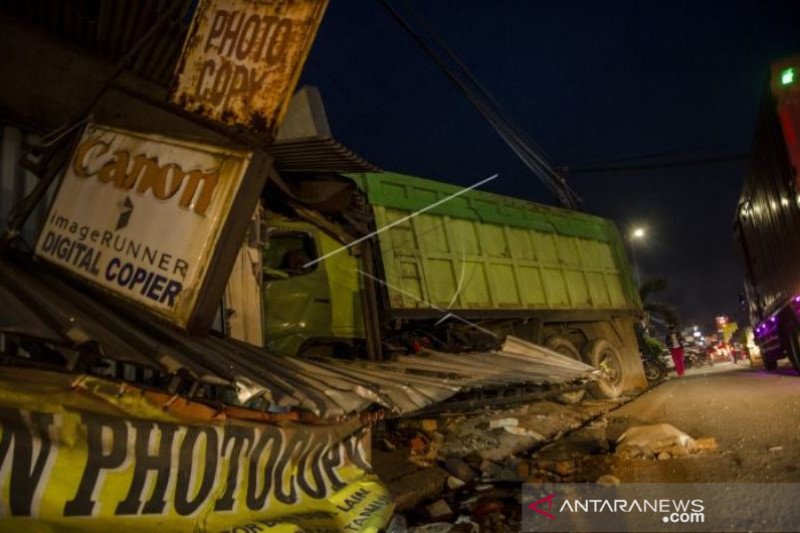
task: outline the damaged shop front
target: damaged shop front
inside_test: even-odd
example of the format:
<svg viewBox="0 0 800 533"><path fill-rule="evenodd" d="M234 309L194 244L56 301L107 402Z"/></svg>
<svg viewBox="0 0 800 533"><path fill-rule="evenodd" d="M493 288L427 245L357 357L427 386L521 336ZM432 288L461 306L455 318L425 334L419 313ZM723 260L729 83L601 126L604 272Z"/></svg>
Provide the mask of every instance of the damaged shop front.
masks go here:
<svg viewBox="0 0 800 533"><path fill-rule="evenodd" d="M6 511L0 529L218 531L376 531L387 526L399 499L372 467L375 431L404 425L397 420L576 393L603 376L570 354L509 335L468 352L406 336L400 339L382 337L379 314L381 271L371 269L370 246L356 248L315 271L321 277L344 265L350 293L331 283L331 297L349 301L351 342L342 353L340 336L302 351L297 338L285 343L265 323L269 282L290 276L263 263L264 242L281 223L287 235L300 224L313 225L330 250L363 238L376 222L357 209L341 210L342 199L362 198L342 184L347 174L381 172L331 137L319 96L311 87L292 94L327 4L321 0L263 3L246 0L187 0L143 8L136 2L108 2L75 18L74 6L57 5L50 17L20 4L3 4L0 14L6 28L0 39L10 61L0 68L18 72L0 90L2 129L0 219L5 224L0 257L0 464L0 504ZM563 234L565 244L598 233L598 251L608 250L609 264L591 266L607 283L624 285L625 266L614 265L612 239L590 219L582 233ZM560 242L557 217L549 213L526 226ZM609 330L631 317L611 317L614 301L603 309L588 310L583 323L609 314ZM433 321L423 303L399 311ZM332 332L344 315L327 310ZM636 307L619 289L619 307ZM65 64L56 83L40 83ZM505 320L480 311L488 316L493 326ZM515 232L497 225L484 231ZM303 330L294 323L285 332Z"/></svg>
<svg viewBox="0 0 800 533"><path fill-rule="evenodd" d="M550 382L556 373L563 379L590 378L593 370L522 342L508 343L503 352L469 356L458 364L447 354L402 357L391 364L309 360L282 357L240 341L215 335L188 336L162 320L90 291L50 266L13 254L4 254L0 264L0 327L4 363L0 372L3 434L0 445L9 474L2 489L10 518L3 523L13 530L38 521L56 530L69 527L105 530L113 524L136 529L158 527L172 532L198 527L211 531L235 530L250 523L307 529L375 530L386 524L395 505L389 491L372 471L371 427L377 420L416 413L463 392L500 385Z"/></svg>

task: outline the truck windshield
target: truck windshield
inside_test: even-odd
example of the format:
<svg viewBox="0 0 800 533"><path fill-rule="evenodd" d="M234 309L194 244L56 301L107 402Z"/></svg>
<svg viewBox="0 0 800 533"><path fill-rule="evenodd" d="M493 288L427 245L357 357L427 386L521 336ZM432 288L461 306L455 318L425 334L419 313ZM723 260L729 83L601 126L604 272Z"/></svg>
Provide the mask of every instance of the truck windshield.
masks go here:
<svg viewBox="0 0 800 533"><path fill-rule="evenodd" d="M316 264L304 268L305 264L317 258L314 242L310 235L302 232L283 232L271 234L263 250L263 267L264 279L281 279L299 275L315 270Z"/></svg>

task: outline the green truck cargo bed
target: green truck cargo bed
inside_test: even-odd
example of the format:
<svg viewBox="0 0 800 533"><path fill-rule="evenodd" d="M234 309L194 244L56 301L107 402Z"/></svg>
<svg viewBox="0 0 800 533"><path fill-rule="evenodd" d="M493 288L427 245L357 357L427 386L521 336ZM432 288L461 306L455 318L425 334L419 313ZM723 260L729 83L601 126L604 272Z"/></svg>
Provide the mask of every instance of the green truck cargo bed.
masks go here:
<svg viewBox="0 0 800 533"><path fill-rule="evenodd" d="M398 310L423 310L440 309L485 311L566 310L639 310L640 303L619 232L612 221L587 214L543 205L477 190L471 190L385 230L378 237L387 289L391 307ZM373 208L377 227L383 228L461 190L458 186L396 173L360 173L348 175L365 191Z"/></svg>

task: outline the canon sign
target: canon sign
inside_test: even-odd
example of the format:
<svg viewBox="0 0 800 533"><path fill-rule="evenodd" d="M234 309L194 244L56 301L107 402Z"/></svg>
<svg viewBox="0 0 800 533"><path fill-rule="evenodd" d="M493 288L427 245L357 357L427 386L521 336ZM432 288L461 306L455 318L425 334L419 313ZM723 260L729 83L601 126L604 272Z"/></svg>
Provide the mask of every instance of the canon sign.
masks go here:
<svg viewBox="0 0 800 533"><path fill-rule="evenodd" d="M37 256L117 296L136 303L186 329L204 329L211 319L220 299L238 248L268 173L268 157L263 154L132 132L90 124L83 133L61 183L36 246Z"/></svg>
<svg viewBox="0 0 800 533"><path fill-rule="evenodd" d="M187 171L180 164L173 162L160 162L158 157L140 153L131 154L129 150L118 150L111 152L109 142L99 138L90 138L80 145L73 160L72 168L76 176L83 178L96 177L100 183L111 183L121 189L134 190L141 195L149 192L157 199L168 200L181 191L179 198L179 206L188 208L201 215L205 214L210 204L219 179L218 171L195 168Z"/></svg>

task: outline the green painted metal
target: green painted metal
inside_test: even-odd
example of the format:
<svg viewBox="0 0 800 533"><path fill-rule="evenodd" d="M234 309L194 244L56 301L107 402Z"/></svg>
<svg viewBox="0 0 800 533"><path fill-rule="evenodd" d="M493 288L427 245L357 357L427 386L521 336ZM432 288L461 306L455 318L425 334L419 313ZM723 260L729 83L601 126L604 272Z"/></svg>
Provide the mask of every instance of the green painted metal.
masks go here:
<svg viewBox="0 0 800 533"><path fill-rule="evenodd" d="M621 238L613 222L596 216L538 204L474 189L392 227L380 235L380 248L392 307L399 309L424 309L432 306L462 310L543 309L639 310L640 303ZM385 227L461 190L458 186L395 173L362 173L349 175L366 193L373 208L378 228Z"/></svg>
<svg viewBox="0 0 800 533"><path fill-rule="evenodd" d="M614 226L611 221L595 216L478 190L470 190L426 212L458 218L531 229L596 240L611 240L609 226ZM378 173L358 173L346 174L365 191L371 204L411 211L418 211L438 201L463 190L463 187L399 173L382 172Z"/></svg>
<svg viewBox="0 0 800 533"><path fill-rule="evenodd" d="M359 260L346 252L333 255L310 270L302 273L289 273L279 265L269 265L270 246L279 256L295 246L292 241L298 234L307 236L314 249L311 259L327 254L339 248L340 244L310 223L299 221L290 221L278 215L267 220L270 230L270 236L263 254L265 278L263 287L264 327L266 346L275 352L290 355L296 354L304 343L311 339L330 338L364 338L363 318L361 312Z"/></svg>

